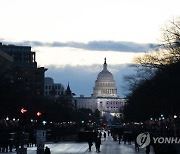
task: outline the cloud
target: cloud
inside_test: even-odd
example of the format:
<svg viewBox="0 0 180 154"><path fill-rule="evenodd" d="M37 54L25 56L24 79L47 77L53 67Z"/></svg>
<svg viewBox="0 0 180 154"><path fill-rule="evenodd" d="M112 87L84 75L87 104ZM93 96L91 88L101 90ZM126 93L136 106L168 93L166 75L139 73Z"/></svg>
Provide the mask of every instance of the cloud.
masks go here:
<svg viewBox="0 0 180 154"><path fill-rule="evenodd" d="M5 41L5 40L0 38L0 40L4 42L5 43L9 44L22 45L36 47L69 47L76 48L93 51L117 51L136 52L146 52L151 50L155 50L158 46L157 44L147 43L140 43L121 41L91 41L87 43L77 42L56 42L58 41L53 42L49 42L33 41L12 42Z"/></svg>

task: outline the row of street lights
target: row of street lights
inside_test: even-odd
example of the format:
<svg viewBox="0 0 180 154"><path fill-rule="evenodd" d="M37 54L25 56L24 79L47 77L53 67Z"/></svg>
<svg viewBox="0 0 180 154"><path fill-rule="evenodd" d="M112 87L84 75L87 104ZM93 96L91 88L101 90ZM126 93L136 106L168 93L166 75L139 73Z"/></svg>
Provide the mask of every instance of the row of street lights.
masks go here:
<svg viewBox="0 0 180 154"><path fill-rule="evenodd" d="M165 118L163 114L161 114L158 120L164 120ZM173 116L174 120L175 119L179 117L176 115ZM153 118L150 118L150 121L153 121ZM157 121L157 119L154 120Z"/></svg>

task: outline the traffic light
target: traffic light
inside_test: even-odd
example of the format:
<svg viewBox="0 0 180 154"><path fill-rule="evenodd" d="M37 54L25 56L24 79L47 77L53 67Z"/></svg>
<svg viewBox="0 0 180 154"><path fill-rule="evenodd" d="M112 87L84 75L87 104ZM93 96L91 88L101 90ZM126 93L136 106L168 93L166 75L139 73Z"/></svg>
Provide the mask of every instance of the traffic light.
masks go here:
<svg viewBox="0 0 180 154"><path fill-rule="evenodd" d="M42 113L38 111L36 114L39 118L42 114Z"/></svg>
<svg viewBox="0 0 180 154"><path fill-rule="evenodd" d="M41 122L43 123L41 124L46 125L47 122L45 120Z"/></svg>
<svg viewBox="0 0 180 154"><path fill-rule="evenodd" d="M42 112L38 111L36 114L37 123L39 126L42 125Z"/></svg>
<svg viewBox="0 0 180 154"><path fill-rule="evenodd" d="M21 108L21 113L23 114L27 112L27 109L23 108Z"/></svg>
<svg viewBox="0 0 180 154"><path fill-rule="evenodd" d="M23 106L23 109L22 107L20 111L21 113L20 124L23 126L27 124L27 108L26 110Z"/></svg>

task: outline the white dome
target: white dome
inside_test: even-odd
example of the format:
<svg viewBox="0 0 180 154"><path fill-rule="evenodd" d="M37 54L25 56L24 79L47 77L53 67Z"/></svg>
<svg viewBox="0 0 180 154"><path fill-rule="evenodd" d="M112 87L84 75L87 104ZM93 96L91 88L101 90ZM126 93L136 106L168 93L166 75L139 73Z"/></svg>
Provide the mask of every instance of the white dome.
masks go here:
<svg viewBox="0 0 180 154"><path fill-rule="evenodd" d="M103 70L98 74L97 79L99 81L104 81L105 79L105 81L109 80L109 81L113 80L113 75L107 70Z"/></svg>
<svg viewBox="0 0 180 154"><path fill-rule="evenodd" d="M117 88L116 88L114 79L112 73L108 71L107 66L106 59L105 57L105 61L103 66L103 70L98 74L97 79L95 82L95 86L93 90L93 96L96 97L117 97Z"/></svg>

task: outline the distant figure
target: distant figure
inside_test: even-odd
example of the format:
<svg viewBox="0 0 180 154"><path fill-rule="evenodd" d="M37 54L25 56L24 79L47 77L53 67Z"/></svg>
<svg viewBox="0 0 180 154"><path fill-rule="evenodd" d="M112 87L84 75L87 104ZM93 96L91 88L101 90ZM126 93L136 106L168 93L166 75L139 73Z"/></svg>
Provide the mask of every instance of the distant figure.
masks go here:
<svg viewBox="0 0 180 154"><path fill-rule="evenodd" d="M100 131L99 133L99 137L101 138L102 137L102 133Z"/></svg>
<svg viewBox="0 0 180 154"><path fill-rule="evenodd" d="M44 154L51 154L50 150L51 149L46 146L45 149Z"/></svg>
<svg viewBox="0 0 180 154"><path fill-rule="evenodd" d="M108 137L110 134L110 130L108 130Z"/></svg>
<svg viewBox="0 0 180 154"><path fill-rule="evenodd" d="M99 136L98 136L95 141L96 152L100 152L101 139Z"/></svg>
<svg viewBox="0 0 180 154"><path fill-rule="evenodd" d="M145 149L146 154L149 154L150 152L150 145L149 145L146 147L146 151Z"/></svg>
<svg viewBox="0 0 180 154"><path fill-rule="evenodd" d="M135 151L138 152L139 152L139 146L135 138Z"/></svg>
<svg viewBox="0 0 180 154"><path fill-rule="evenodd" d="M123 133L123 129L121 128L118 133L118 136L119 144L121 144L121 141Z"/></svg>
<svg viewBox="0 0 180 154"><path fill-rule="evenodd" d="M91 152L91 147L93 144L91 138L89 138L88 141L89 148L89 152Z"/></svg>
<svg viewBox="0 0 180 154"><path fill-rule="evenodd" d="M138 152L139 152L139 146L137 142L137 137L139 133L140 132L135 131L134 133L134 137L135 147L135 151Z"/></svg>
<svg viewBox="0 0 180 154"><path fill-rule="evenodd" d="M104 132L104 140L106 140L106 132Z"/></svg>
<svg viewBox="0 0 180 154"><path fill-rule="evenodd" d="M118 138L119 144L121 144L122 134L120 133L118 133Z"/></svg>

